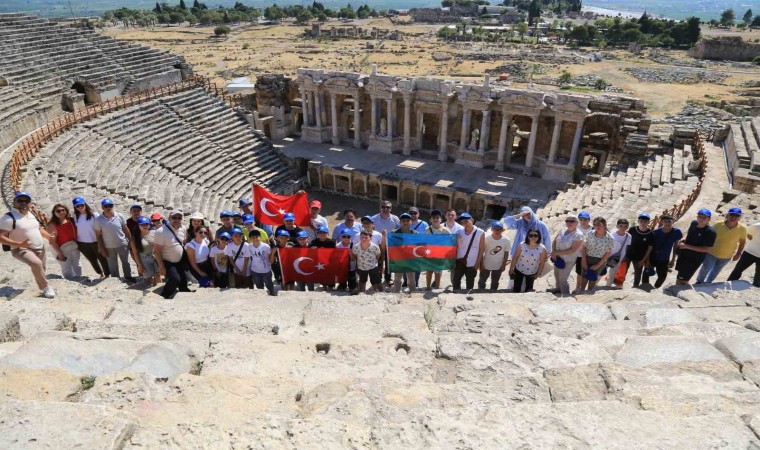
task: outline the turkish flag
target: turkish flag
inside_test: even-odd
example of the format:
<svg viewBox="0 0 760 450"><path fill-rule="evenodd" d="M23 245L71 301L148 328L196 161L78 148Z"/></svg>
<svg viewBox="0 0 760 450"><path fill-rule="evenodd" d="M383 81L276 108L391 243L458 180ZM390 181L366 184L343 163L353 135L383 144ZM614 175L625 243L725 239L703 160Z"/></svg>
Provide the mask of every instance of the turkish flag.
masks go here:
<svg viewBox="0 0 760 450"><path fill-rule="evenodd" d="M254 217L259 223L278 226L284 224L284 214L291 212L295 215L295 224L299 226L311 226L307 195L306 193L297 194L286 196L274 194L254 183L253 188L253 205Z"/></svg>
<svg viewBox="0 0 760 450"><path fill-rule="evenodd" d="M287 247L278 249L281 269L284 283L299 281L326 284L346 282L349 268L350 249L338 248L321 248Z"/></svg>

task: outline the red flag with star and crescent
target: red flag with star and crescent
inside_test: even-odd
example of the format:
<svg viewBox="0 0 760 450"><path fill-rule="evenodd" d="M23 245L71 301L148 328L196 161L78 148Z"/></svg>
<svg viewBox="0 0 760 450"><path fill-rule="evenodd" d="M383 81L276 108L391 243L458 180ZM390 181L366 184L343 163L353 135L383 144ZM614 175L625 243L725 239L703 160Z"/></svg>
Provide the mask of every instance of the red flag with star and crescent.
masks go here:
<svg viewBox="0 0 760 450"><path fill-rule="evenodd" d="M275 225L275 226L284 224L284 214L292 212L295 216L295 224L299 226L311 226L309 211L307 194L303 193L285 196L272 193L263 187L253 183L253 212L255 220L262 224Z"/></svg>
<svg viewBox="0 0 760 450"><path fill-rule="evenodd" d="M350 249L340 248L309 248L289 247L278 249L281 269L284 283L298 281L325 284L343 283L347 281L350 255Z"/></svg>

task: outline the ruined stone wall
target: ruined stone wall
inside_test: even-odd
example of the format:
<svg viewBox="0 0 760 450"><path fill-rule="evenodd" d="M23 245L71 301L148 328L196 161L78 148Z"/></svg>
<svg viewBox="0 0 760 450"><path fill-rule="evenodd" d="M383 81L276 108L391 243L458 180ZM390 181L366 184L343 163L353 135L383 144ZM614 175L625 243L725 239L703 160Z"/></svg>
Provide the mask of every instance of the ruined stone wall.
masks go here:
<svg viewBox="0 0 760 450"><path fill-rule="evenodd" d="M719 37L715 38L702 38L689 52L690 56L700 59L720 60L749 61L760 54L760 43L752 43L745 41L740 37Z"/></svg>

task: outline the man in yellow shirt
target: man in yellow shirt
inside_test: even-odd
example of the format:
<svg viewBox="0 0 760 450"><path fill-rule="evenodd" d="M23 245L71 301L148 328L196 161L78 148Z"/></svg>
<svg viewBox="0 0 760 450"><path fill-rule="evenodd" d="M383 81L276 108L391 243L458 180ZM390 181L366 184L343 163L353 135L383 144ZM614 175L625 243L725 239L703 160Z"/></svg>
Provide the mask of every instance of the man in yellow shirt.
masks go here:
<svg viewBox="0 0 760 450"><path fill-rule="evenodd" d="M742 215L742 208L735 207L729 209L728 213L725 220L714 225L717 235L716 241L710 252L707 254L697 277L697 284L704 283L711 283L717 276L726 264L732 260L737 261L742 253L746 242L747 232L745 225L739 223Z"/></svg>
<svg viewBox="0 0 760 450"><path fill-rule="evenodd" d="M260 233L260 242L265 243L269 243L269 237L266 232L262 229L255 226L255 220L252 214L243 214L243 222L244 226L242 229L244 236L245 241L250 243L253 239L251 235L251 231L258 230Z"/></svg>

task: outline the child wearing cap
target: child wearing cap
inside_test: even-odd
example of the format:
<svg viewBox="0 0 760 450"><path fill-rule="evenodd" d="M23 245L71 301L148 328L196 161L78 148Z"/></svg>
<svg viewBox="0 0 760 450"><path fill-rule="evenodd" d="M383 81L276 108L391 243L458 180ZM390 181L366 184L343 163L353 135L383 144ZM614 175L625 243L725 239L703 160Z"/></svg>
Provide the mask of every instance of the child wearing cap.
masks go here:
<svg viewBox="0 0 760 450"><path fill-rule="evenodd" d="M714 245L717 237L715 229L709 224L711 216L711 211L703 208L697 212L697 219L691 222L685 238L678 245L679 254L676 265L677 276L676 285L686 285L700 266L704 260L706 255Z"/></svg>
<svg viewBox="0 0 760 450"><path fill-rule="evenodd" d="M313 248L335 248L336 242L332 239L328 237L329 229L325 226L320 225L316 229L316 238L312 239L309 246Z"/></svg>
<svg viewBox="0 0 760 450"><path fill-rule="evenodd" d="M343 282L338 285L338 290L345 290L347 287L352 296L358 294L357 286L356 263L355 259L351 259L349 265L349 269L347 281ZM352 250L354 245L352 239L354 232L350 229L343 229L340 234L340 241L336 244L336 248L347 249L350 253Z"/></svg>
<svg viewBox="0 0 760 450"><path fill-rule="evenodd" d="M219 234L218 238L209 250L209 255L214 271L214 286L220 288L225 288L229 287L228 257L225 253L226 248L231 239L231 235L225 231Z"/></svg>
<svg viewBox="0 0 760 450"><path fill-rule="evenodd" d="M298 233L303 231L305 231L295 224L295 215L289 212L284 215L284 224L279 226L275 229L275 236L282 230L287 231L290 237L290 241L294 246L298 245L297 237ZM308 232L307 237L308 239Z"/></svg>
<svg viewBox="0 0 760 450"><path fill-rule="evenodd" d="M484 240L483 253L481 261L480 274L478 281L478 288L482 290L486 289L486 284L489 278L491 279L490 290L496 292L498 288L501 275L505 269L508 258L511 245L509 238L503 235L504 227L500 221L492 221L491 233L487 235Z"/></svg>
<svg viewBox="0 0 760 450"><path fill-rule="evenodd" d="M241 228L234 228L232 235L232 242L228 243L224 251L230 262L229 266L231 269L230 288L241 288L245 289L251 287L251 279L249 275L249 268L251 256L249 248L249 244L244 241L244 236Z"/></svg>
<svg viewBox="0 0 760 450"><path fill-rule="evenodd" d="M327 228L329 233L329 226L327 221L324 217L319 214L321 210L322 204L319 200L312 200L309 205L310 216L311 226L302 227L309 234L309 238L313 240L317 238L316 232L317 228L322 227Z"/></svg>
<svg viewBox="0 0 760 450"><path fill-rule="evenodd" d="M275 296L276 294L272 280L272 264L274 260L274 254L267 243L262 242L262 234L261 230L252 230L249 235L252 241L249 245L249 252L251 256L251 273L252 281L257 289L266 289L269 295Z"/></svg>
<svg viewBox="0 0 760 450"><path fill-rule="evenodd" d="M254 216L250 214L243 214L243 231L245 238L246 242L252 243L252 238L251 233L254 231L259 231L260 242L269 243L269 236L265 230L256 226Z"/></svg>
<svg viewBox="0 0 760 450"><path fill-rule="evenodd" d="M296 243L295 247L309 248L310 244L308 233L302 230L297 233L296 238ZM311 282L304 282L296 281L296 289L300 291L315 291L315 283Z"/></svg>
<svg viewBox="0 0 760 450"><path fill-rule="evenodd" d="M716 234L716 239L713 247L706 255L703 263L697 277L697 283L710 283L714 281L717 276L730 261L738 261L745 247L747 235L747 229L740 221L742 214L741 208L735 207L729 209L724 221L717 222L714 226Z"/></svg>
<svg viewBox="0 0 760 450"><path fill-rule="evenodd" d="M145 217L141 217L137 219L138 228L132 239L131 244L135 253L139 256L138 261L138 272L147 283L151 286L155 286L161 281L157 263L154 256L153 252L156 230L151 228L151 223L149 219Z"/></svg>
<svg viewBox="0 0 760 450"><path fill-rule="evenodd" d="M447 226L443 222L443 215L441 211L437 209L433 209L430 214L430 226L424 231L429 234L451 234L451 232ZM440 289L440 284L442 273L442 271L426 271L426 286L427 290L431 290L433 288ZM434 276L434 283L433 281Z"/></svg>
<svg viewBox="0 0 760 450"><path fill-rule="evenodd" d="M280 230L275 232L274 260L272 264L273 272L276 282L281 285L281 290L293 290L295 286L295 282L283 283L281 266L278 249L292 247L295 245L290 241L290 235L287 230Z"/></svg>
<svg viewBox="0 0 760 450"><path fill-rule="evenodd" d="M633 288L639 287L641 283L649 284L649 278L644 269L650 266L650 257L654 240L654 235L649 225L651 217L647 212L641 212L637 219L637 226L629 229L628 234L632 237L627 252L627 258L634 269L634 273Z"/></svg>

